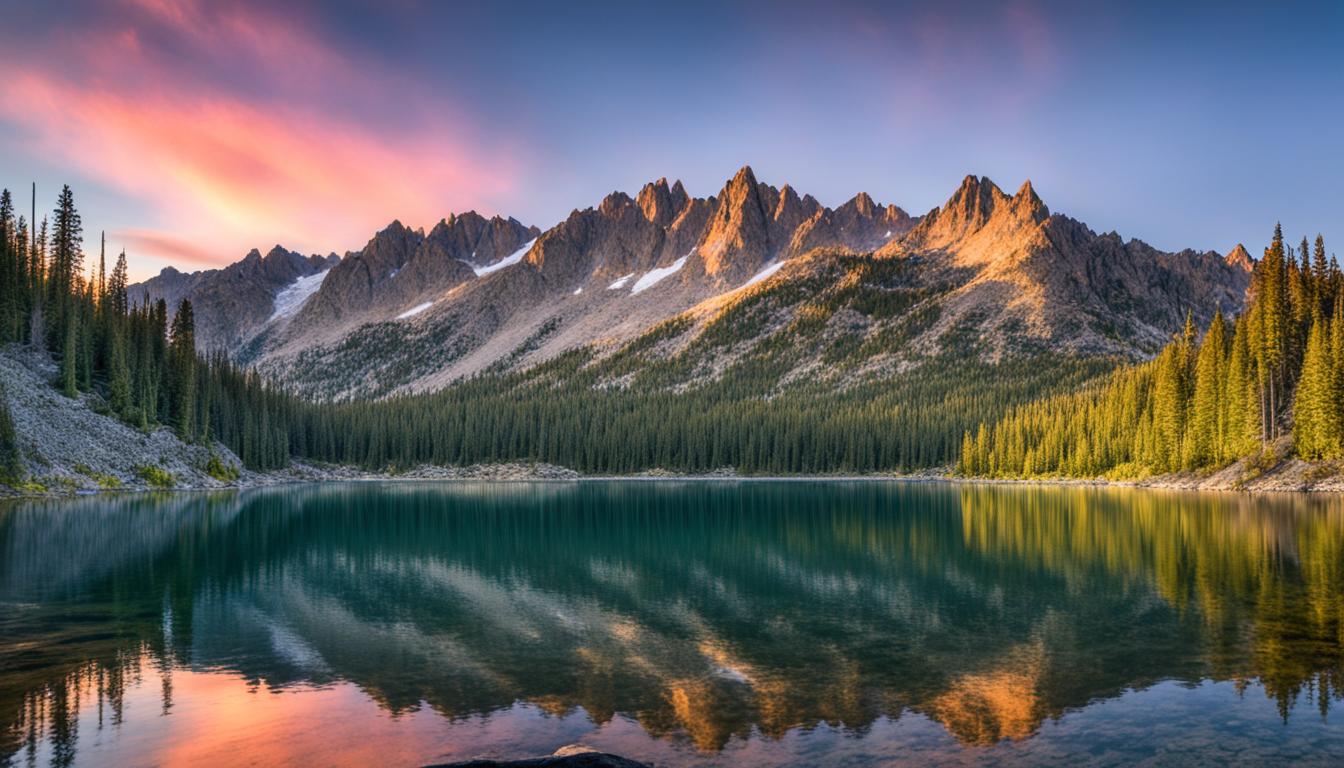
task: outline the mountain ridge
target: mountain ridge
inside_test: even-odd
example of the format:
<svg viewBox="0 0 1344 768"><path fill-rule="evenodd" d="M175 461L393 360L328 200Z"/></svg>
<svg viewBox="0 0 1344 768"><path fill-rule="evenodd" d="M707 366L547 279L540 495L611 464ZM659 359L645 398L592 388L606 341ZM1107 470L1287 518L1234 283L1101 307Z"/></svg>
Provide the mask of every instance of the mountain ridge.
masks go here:
<svg viewBox="0 0 1344 768"><path fill-rule="evenodd" d="M1200 319L1241 306L1252 262L1243 247L1223 256L1207 252L1161 253L1141 241L1097 234L1080 222L1050 211L1028 179L1010 196L987 178L968 175L945 203L918 217L861 192L833 210L786 184L779 188L760 182L745 165L709 198L691 197L681 182L660 178L643 185L634 196L614 191L593 207L578 209L545 232L499 216L487 221L472 212L447 216L427 234L393 221L360 250L344 255L288 322L270 323L231 350L236 358L314 397L378 396L399 391L428 391L499 365L522 369L581 346L614 351L656 326L686 315L696 328L709 307L741 300L743 294L827 273L844 280L838 260L859 256L873 263L909 262L902 279L928 303L920 311L939 316L877 358L900 357L909 361L940 353L956 334L970 334L988 361L1032 350L1139 358L1155 350L1178 328L1187 310ZM849 334L879 334L890 318L873 319L859 306Z"/></svg>

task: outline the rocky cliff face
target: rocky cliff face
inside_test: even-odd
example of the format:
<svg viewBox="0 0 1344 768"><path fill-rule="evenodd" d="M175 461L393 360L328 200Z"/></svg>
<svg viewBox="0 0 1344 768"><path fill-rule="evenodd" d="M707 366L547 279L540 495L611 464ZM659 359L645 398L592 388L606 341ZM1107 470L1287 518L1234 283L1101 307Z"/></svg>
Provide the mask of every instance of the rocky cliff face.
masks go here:
<svg viewBox="0 0 1344 768"><path fill-rule="evenodd" d="M1204 323L1219 306L1230 313L1241 306L1252 262L1240 247L1226 257L1209 252L1165 253L1113 233L1100 236L1073 219L1052 213L1028 182L1011 196L987 179L969 175L946 203L919 218L860 193L833 210L790 187L764 184L744 166L713 197L692 198L681 183L661 179L644 185L634 197L615 191L594 207L580 209L544 233L513 220L467 213L446 218L425 234L394 222L316 281L287 318L264 324L238 356L308 395L335 398L430 390L484 370L521 369L582 346L607 354L674 317L682 335L669 349L695 350L694 336L713 326L715 338L749 336L758 342L792 322L819 335L793 345L836 360L828 345L852 345L864 354L843 364L846 377L876 375L952 349L996 360L1046 350L1070 354L1143 357L1180 328L1187 310ZM718 325L747 305L773 307L769 314L725 328ZM722 347L715 347L696 369L708 376L723 368ZM833 374L800 359L790 376Z"/></svg>
<svg viewBox="0 0 1344 768"><path fill-rule="evenodd" d="M184 297L192 302L197 325L196 340L202 350L234 350L268 322L275 310L275 302L279 294L299 280L320 274L339 261L338 256L305 256L276 245L264 256L255 248L240 261L221 269L184 273L168 266L158 276L128 287L128 297L133 304L164 299L172 313Z"/></svg>
<svg viewBox="0 0 1344 768"><path fill-rule="evenodd" d="M907 236L877 251L879 257L922 259L957 287L943 306L940 322L919 341L933 347L948 330L957 327L983 341L995 358L1022 346L1069 350L1078 353L1140 357L1157 350L1182 325L1185 314L1191 311L1199 323L1207 323L1218 307L1231 312L1241 307L1250 276L1250 259L1188 250L1173 254L1161 252L1138 240L1125 241L1116 233L1098 235L1077 220L1051 213L1028 181L1011 197L987 179L968 176L946 204L930 212Z"/></svg>
<svg viewBox="0 0 1344 768"><path fill-rule="evenodd" d="M757 181L751 168L743 166L715 197L690 198L679 180L670 186L664 178L646 185L633 200L621 192L611 193L599 206L574 212L563 222L542 236L527 261L558 285L590 288L656 268L668 268L683 259L676 282L701 284L719 289L736 285L775 260L795 256L815 248L832 247L867 252L907 231L915 221L897 206L879 206L864 192L832 212L809 195L800 196L789 184L779 189Z"/></svg>
<svg viewBox="0 0 1344 768"><path fill-rule="evenodd" d="M324 281L321 288L297 316L293 325L299 330L365 319L381 319L436 297L476 277L477 271L503 260L539 235L539 230L509 218L495 217L487 219L472 211L442 220L427 235L421 230L412 231L396 220L377 234L358 252L349 253Z"/></svg>

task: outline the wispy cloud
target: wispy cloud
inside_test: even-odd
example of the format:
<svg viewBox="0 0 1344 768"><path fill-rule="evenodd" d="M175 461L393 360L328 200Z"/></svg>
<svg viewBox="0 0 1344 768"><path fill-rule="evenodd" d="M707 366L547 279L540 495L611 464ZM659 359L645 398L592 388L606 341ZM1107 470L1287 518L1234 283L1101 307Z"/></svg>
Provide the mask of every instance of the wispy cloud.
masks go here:
<svg viewBox="0 0 1344 768"><path fill-rule="evenodd" d="M467 116L397 73L353 58L322 39L299 20L245 5L136 0L116 13L4 56L13 74L0 84L0 118L17 128L15 135L28 151L66 158L70 168L143 204L146 219L127 231L131 244L161 258L213 265L235 260L246 248L277 242L309 251L358 247L371 232L395 216L411 224L430 224L449 211L478 208L488 211L513 188L523 159L517 142L505 137L483 138ZM68 47L72 56L52 55Z"/></svg>
<svg viewBox="0 0 1344 768"><path fill-rule="evenodd" d="M125 228L112 230L108 233L110 253L115 253L124 248L130 253L143 253L163 254L171 256L172 263L183 269L218 267L220 263L220 254L215 250L189 239L177 236L165 231L148 229Z"/></svg>

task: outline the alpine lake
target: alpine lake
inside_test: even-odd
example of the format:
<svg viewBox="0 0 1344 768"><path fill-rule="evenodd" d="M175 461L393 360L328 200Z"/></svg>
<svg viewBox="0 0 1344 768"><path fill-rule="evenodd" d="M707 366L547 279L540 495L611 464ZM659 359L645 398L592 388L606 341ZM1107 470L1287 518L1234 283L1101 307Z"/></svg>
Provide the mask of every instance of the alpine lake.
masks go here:
<svg viewBox="0 0 1344 768"><path fill-rule="evenodd" d="M290 486L221 493L109 495L0 504L0 766L412 765L469 759L536 757L576 743L659 765L1341 765L1344 753L1344 498L1326 495L1186 493L1100 487L846 481L654 481L359 483Z"/></svg>

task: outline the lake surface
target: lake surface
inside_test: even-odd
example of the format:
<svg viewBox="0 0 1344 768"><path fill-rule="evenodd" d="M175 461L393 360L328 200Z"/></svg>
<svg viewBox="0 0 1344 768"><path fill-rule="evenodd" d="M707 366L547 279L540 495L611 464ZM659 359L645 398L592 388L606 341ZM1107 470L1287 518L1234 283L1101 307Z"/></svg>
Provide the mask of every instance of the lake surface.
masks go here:
<svg viewBox="0 0 1344 768"><path fill-rule="evenodd" d="M573 484L359 484L292 487L210 495L119 496L0 505L0 765L412 765L456 759L536 756L575 742L663 765L1196 764L1341 764L1344 753L1344 504L1334 497L1202 495L1120 489L970 486L873 482L588 482Z"/></svg>

